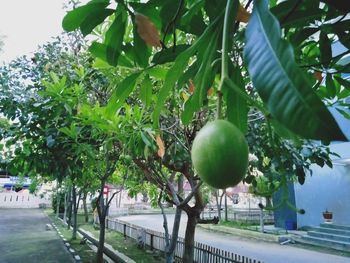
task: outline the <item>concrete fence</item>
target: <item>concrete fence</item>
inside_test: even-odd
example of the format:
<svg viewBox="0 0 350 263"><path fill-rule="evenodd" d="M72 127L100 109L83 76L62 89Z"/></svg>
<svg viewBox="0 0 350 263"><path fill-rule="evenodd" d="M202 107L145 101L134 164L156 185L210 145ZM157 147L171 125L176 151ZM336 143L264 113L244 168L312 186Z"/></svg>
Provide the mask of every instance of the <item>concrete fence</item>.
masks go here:
<svg viewBox="0 0 350 263"><path fill-rule="evenodd" d="M26 193L18 193L14 192L10 191L12 192L6 192L0 193L0 208L38 208L47 207L51 206L51 200L47 197L45 197L41 198L40 196L36 196L32 194Z"/></svg>

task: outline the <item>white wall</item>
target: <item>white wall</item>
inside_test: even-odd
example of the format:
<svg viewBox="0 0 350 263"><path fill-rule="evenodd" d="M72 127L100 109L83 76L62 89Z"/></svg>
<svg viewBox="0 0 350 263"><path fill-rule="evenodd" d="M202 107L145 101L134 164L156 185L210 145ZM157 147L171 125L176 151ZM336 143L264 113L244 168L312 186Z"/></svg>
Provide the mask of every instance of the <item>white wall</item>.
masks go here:
<svg viewBox="0 0 350 263"><path fill-rule="evenodd" d="M297 214L298 227L307 226L316 226L323 222L322 212L326 209L333 212L333 222L339 224L350 225L350 166L342 166L334 165L333 169L326 167L322 168L316 165L312 166L313 173L312 177L308 174L304 185L296 184L295 189L296 204L298 208L303 208L307 212L303 215ZM339 143L331 145L331 150L338 153L343 158L350 158L350 143Z"/></svg>
<svg viewBox="0 0 350 263"><path fill-rule="evenodd" d="M46 204L46 206L51 206L51 202L47 197L41 198L38 196L33 195L28 193L18 193L11 191L7 191L9 192L4 192L0 193L0 208L39 208L39 204Z"/></svg>

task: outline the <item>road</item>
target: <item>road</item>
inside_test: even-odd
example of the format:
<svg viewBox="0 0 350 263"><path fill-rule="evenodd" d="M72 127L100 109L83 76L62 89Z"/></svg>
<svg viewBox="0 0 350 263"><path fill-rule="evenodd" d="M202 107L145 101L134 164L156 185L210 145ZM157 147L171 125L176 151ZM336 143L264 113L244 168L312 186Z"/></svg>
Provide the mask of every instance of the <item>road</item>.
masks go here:
<svg viewBox="0 0 350 263"><path fill-rule="evenodd" d="M42 210L36 209L6 209L0 208L0 263L37 263L41 262L46 263L70 263L74 262L72 257L64 246L62 241L58 235L54 230L46 231L45 227L47 223L50 223L48 217L44 214Z"/></svg>
<svg viewBox="0 0 350 263"><path fill-rule="evenodd" d="M348 257L338 256L298 247L294 245L284 245L284 246L271 242L260 241L255 239L238 237L226 234L218 233L206 230L198 227L196 230L195 240L202 243L209 245L254 259L260 260L266 263L298 263L302 262L313 263L350 263L350 258ZM158 231L163 231L162 225L163 220L161 215L136 215L132 216L125 216L117 218L133 224ZM184 237L187 218L187 216L183 213L181 222L179 235ZM172 227L174 219L174 215L168 215L169 227Z"/></svg>

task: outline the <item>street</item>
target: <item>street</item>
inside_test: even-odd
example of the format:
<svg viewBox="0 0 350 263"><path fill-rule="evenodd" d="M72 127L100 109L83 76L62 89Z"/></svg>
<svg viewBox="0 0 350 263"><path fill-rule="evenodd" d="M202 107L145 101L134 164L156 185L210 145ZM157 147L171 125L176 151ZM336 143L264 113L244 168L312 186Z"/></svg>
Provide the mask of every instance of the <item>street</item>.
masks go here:
<svg viewBox="0 0 350 263"><path fill-rule="evenodd" d="M0 263L37 263L41 262L46 263L67 263L74 262L72 257L64 246L62 241L55 230L45 231L45 225L50 222L48 218L44 213L43 210L37 209L6 209L0 208Z"/></svg>
<svg viewBox="0 0 350 263"><path fill-rule="evenodd" d="M242 255L254 259L262 260L266 263L297 263L301 262L316 263L350 263L350 258L323 253L298 247L291 245L280 245L276 243L262 241L250 238L244 238L205 230L197 226L195 240L199 242ZM162 215L136 215L132 216L127 216L119 217L118 219L150 229L163 232L163 220ZM182 214L182 218L181 222L179 235L184 237L187 218L186 214ZM168 214L168 222L170 230L171 231L174 219L174 214Z"/></svg>

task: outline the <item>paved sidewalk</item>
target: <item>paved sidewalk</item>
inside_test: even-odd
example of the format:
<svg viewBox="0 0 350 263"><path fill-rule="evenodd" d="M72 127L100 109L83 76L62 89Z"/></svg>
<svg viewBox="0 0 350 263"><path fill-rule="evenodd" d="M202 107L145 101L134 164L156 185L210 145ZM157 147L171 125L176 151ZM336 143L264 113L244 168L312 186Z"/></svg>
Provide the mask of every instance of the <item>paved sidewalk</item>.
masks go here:
<svg viewBox="0 0 350 263"><path fill-rule="evenodd" d="M311 250L295 245L279 245L276 240L271 240L267 242L257 238L252 238L252 236L243 235L239 236L235 234L228 233L230 234L215 231L211 231L198 227L196 230L195 240L208 245L220 248L224 250L242 255L268 263L305 263L350 263L350 258L348 257L324 253L323 253L325 249L317 250ZM139 215L137 216L131 216L119 217L119 219L140 226L157 231L163 232L163 220L162 215ZM185 229L187 218L185 214L183 214L181 220L179 235L183 237L185 233ZM168 223L170 228L172 227L174 219L174 215L168 215ZM299 234L296 232L288 231L292 234ZM258 235L262 233L255 233ZM266 234L261 234L266 236Z"/></svg>
<svg viewBox="0 0 350 263"><path fill-rule="evenodd" d="M45 225L50 222L48 218L44 213L43 210L37 209L0 209L0 263L37 263L41 262L46 263L70 263L74 262L72 257L64 246L62 241L55 230L45 231Z"/></svg>

